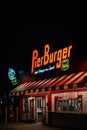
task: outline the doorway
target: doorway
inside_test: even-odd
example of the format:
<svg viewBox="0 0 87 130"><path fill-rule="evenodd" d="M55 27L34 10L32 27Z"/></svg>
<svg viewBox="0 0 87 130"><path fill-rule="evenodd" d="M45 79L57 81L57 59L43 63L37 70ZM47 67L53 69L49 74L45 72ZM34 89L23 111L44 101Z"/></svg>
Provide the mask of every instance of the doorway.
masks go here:
<svg viewBox="0 0 87 130"><path fill-rule="evenodd" d="M28 98L28 107L29 111L28 116L28 120L33 123L34 121L35 123L35 97L32 97Z"/></svg>
<svg viewBox="0 0 87 130"><path fill-rule="evenodd" d="M46 109L45 96L40 97L42 96L38 97L31 97L28 99L28 103L29 109L28 118L29 120L33 120L37 123L41 123L41 124L45 122L46 114Z"/></svg>
<svg viewBox="0 0 87 130"><path fill-rule="evenodd" d="M36 115L37 119L37 123L41 123L41 124L46 122L46 107L45 96L41 96L43 97L37 97L36 100L36 105L37 113L36 111L37 117Z"/></svg>
<svg viewBox="0 0 87 130"><path fill-rule="evenodd" d="M37 115L37 123L42 123L43 112L42 108L43 110L42 105L42 97L37 97L36 99L36 103Z"/></svg>

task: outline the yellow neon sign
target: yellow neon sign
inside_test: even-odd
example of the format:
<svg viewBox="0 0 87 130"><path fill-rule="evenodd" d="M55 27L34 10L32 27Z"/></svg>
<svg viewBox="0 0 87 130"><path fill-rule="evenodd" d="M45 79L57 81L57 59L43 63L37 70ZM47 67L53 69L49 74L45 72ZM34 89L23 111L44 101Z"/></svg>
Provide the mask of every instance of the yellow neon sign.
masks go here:
<svg viewBox="0 0 87 130"><path fill-rule="evenodd" d="M38 50L34 50L32 54L32 60L31 73L33 73L35 69L40 67L43 66L47 65L48 64L56 63L55 66L56 69L61 68L61 64L63 67L62 62L64 59L68 59L70 57L70 53L72 48L72 45L65 47L62 49L52 52L50 52L50 45L48 44L46 44L44 49L44 53L42 57L39 57Z"/></svg>

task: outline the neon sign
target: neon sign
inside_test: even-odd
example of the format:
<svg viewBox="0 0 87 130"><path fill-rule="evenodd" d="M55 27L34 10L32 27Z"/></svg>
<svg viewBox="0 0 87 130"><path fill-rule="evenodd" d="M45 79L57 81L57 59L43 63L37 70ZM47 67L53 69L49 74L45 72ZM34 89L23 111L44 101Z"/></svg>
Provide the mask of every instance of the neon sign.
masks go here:
<svg viewBox="0 0 87 130"><path fill-rule="evenodd" d="M35 73L33 74L38 73L41 71L42 72L39 68L38 72L36 69L41 67L44 66L54 63L55 63L55 66L52 68L57 69L59 69L60 68L65 71L65 70L69 69L69 62L70 54L72 47L72 45L65 47L62 49L52 52L50 52L50 45L48 44L46 44L44 49L44 53L42 57L39 57L38 50L34 50L32 54L32 60L31 73ZM46 69L44 70L42 71L44 72ZM47 70L51 70L49 69L47 69Z"/></svg>
<svg viewBox="0 0 87 130"><path fill-rule="evenodd" d="M8 78L9 78L13 85L17 85L16 73L15 72L12 68L9 68L8 74Z"/></svg>
<svg viewBox="0 0 87 130"><path fill-rule="evenodd" d="M55 69L55 66L49 66L48 68L44 69L39 69L34 71L34 74L44 73L45 72Z"/></svg>

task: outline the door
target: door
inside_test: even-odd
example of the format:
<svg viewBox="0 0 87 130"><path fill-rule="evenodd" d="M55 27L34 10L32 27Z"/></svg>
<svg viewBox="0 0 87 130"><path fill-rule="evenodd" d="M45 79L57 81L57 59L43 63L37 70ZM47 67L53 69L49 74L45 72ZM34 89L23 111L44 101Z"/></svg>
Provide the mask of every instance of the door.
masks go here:
<svg viewBox="0 0 87 130"><path fill-rule="evenodd" d="M36 103L37 115L37 123L42 123L43 112L42 108L43 110L42 105L42 97L37 97L36 99Z"/></svg>
<svg viewBox="0 0 87 130"><path fill-rule="evenodd" d="M28 99L29 112L28 117L29 120L34 121L35 119L35 99L36 98L32 97Z"/></svg>

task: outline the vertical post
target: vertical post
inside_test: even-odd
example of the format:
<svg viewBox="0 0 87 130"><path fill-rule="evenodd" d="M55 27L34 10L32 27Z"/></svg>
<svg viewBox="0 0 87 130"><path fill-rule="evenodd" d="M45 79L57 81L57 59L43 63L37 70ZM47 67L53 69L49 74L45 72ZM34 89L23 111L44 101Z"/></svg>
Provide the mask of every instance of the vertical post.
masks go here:
<svg viewBox="0 0 87 130"><path fill-rule="evenodd" d="M22 117L23 107L23 99L24 98L20 97L19 102L19 113L20 117L19 121L22 121Z"/></svg>
<svg viewBox="0 0 87 130"><path fill-rule="evenodd" d="M16 107L16 122L18 122L18 107Z"/></svg>
<svg viewBox="0 0 87 130"><path fill-rule="evenodd" d="M48 111L51 111L51 93L49 91L48 96Z"/></svg>
<svg viewBox="0 0 87 130"><path fill-rule="evenodd" d="M7 123L7 107L5 107L5 123Z"/></svg>

